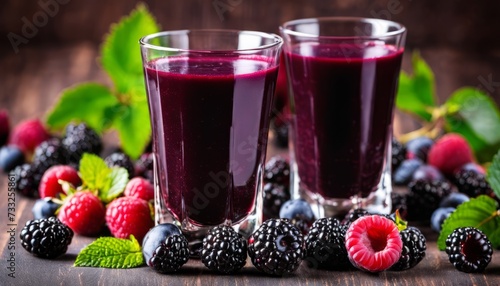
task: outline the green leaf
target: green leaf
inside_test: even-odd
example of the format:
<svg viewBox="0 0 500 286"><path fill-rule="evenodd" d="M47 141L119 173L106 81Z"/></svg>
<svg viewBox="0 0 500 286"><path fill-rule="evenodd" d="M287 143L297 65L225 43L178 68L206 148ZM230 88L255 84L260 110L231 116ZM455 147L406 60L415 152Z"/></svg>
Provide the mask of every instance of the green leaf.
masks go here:
<svg viewBox="0 0 500 286"><path fill-rule="evenodd" d="M99 193L99 197L104 203L108 203L122 194L129 180L128 179L129 175L127 170L122 167L112 167L111 172L108 176L109 180L109 183L107 187L102 189Z"/></svg>
<svg viewBox="0 0 500 286"><path fill-rule="evenodd" d="M129 239L122 239L111 237L100 237L83 249L81 251L78 255L73 266L90 267L117 268L132 268L144 265L144 261L140 245L132 234Z"/></svg>
<svg viewBox="0 0 500 286"><path fill-rule="evenodd" d="M497 210L498 206L496 201L492 198L486 195L482 195L476 198L473 198L469 201L461 204L457 208L443 223L442 228L437 242L439 250L444 250L446 246L445 242L447 237L457 228L462 227L474 227L479 229L484 232L491 242L493 247L496 248L500 246L500 237L498 231L500 228L500 217Z"/></svg>
<svg viewBox="0 0 500 286"><path fill-rule="evenodd" d="M112 120L113 114L107 113L107 110L118 103L117 99L112 93L108 87L94 83L84 83L64 90L58 102L48 116L46 120L47 125L55 129L62 129L67 124L72 121L81 121L85 122L92 128L98 132L102 132Z"/></svg>
<svg viewBox="0 0 500 286"><path fill-rule="evenodd" d="M489 236L487 235L488 238L492 244L492 246L496 246L498 250L498 248L500 245L500 227L492 231L489 235Z"/></svg>
<svg viewBox="0 0 500 286"><path fill-rule="evenodd" d="M110 33L106 38L102 47L101 54L101 60L102 66L114 83L118 93L123 94L131 92L141 94L145 96L145 87L144 83L142 59L138 42L141 37L158 32L159 28L154 18L147 9L144 4L139 4L133 12L127 17L122 18L118 24L112 25Z"/></svg>
<svg viewBox="0 0 500 286"><path fill-rule="evenodd" d="M146 101L139 101L132 105L123 107L121 111L116 117L113 123L113 127L118 131L121 144L125 153L126 153L133 159L137 159L142 153L144 149L150 141L151 135L149 112Z"/></svg>
<svg viewBox="0 0 500 286"><path fill-rule="evenodd" d="M80 161L79 168L79 173L84 185L91 190L101 190L104 188L109 188L110 180L110 175L112 171L106 164L104 160L98 156L93 154L84 153Z"/></svg>
<svg viewBox="0 0 500 286"><path fill-rule="evenodd" d="M494 156L491 164L488 168L486 179L497 197L500 198L500 149L499 152Z"/></svg>
<svg viewBox="0 0 500 286"><path fill-rule="evenodd" d="M497 106L491 98L480 90L468 87L464 87L454 92L445 104L449 112L445 117L446 121L446 127L448 132L454 132L462 134L469 142L480 162L489 162L500 147L500 132L492 132L495 130L500 130L500 113Z"/></svg>
<svg viewBox="0 0 500 286"><path fill-rule="evenodd" d="M413 75L411 76L402 71L400 75L396 103L397 108L403 111L415 114L425 120L430 121L432 117L432 109L436 106L435 83L434 75L432 71L425 61L423 60L418 52L414 52L412 57Z"/></svg>

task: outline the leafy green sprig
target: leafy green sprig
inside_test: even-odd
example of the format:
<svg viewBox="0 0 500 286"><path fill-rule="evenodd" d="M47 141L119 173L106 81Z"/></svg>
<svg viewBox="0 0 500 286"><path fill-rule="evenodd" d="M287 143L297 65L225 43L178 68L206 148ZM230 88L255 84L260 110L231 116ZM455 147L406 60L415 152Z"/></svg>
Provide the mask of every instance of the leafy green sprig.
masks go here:
<svg viewBox="0 0 500 286"><path fill-rule="evenodd" d="M140 244L132 234L129 239L122 239L111 237L102 237L98 238L80 251L75 261L74 266L85 267L120 268L132 268L142 266L145 264Z"/></svg>
<svg viewBox="0 0 500 286"><path fill-rule="evenodd" d="M109 87L96 82L89 82L78 84L63 91L56 105L49 113L46 119L47 125L53 130L60 130L72 121L84 122L100 133L112 129L117 131L123 151L134 159L138 158L150 141L151 133L148 107L143 74L143 68L138 41L142 37L159 31L159 26L144 4L139 4L128 16L123 18L120 22L111 26L110 33L106 36L100 51L99 62L104 70L112 80L113 86Z"/></svg>

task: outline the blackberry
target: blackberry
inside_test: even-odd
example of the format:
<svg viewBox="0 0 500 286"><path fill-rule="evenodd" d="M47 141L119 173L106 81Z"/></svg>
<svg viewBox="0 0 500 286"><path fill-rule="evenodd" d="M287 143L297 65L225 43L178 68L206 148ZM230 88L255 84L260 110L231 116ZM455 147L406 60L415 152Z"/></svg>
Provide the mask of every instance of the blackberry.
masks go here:
<svg viewBox="0 0 500 286"><path fill-rule="evenodd" d="M396 169L406 158L406 147L395 138L393 136L392 141L392 155L391 159L392 165L392 170L396 170Z"/></svg>
<svg viewBox="0 0 500 286"><path fill-rule="evenodd" d="M302 234L299 229L292 224L288 219L269 219L260 226L249 238L248 253L254 266L260 271L273 275L280 276L295 271L299 266L305 254L304 239Z"/></svg>
<svg viewBox="0 0 500 286"><path fill-rule="evenodd" d="M20 193L28 197L38 197L38 187L42 177L43 173L38 170L35 165L25 163L21 165L16 167L11 173L14 178L15 189Z"/></svg>
<svg viewBox="0 0 500 286"><path fill-rule="evenodd" d="M403 243L402 253L400 259L389 269L399 271L406 270L412 268L418 264L425 257L426 251L426 241L425 237L418 228L412 227L408 227L399 233Z"/></svg>
<svg viewBox="0 0 500 286"><path fill-rule="evenodd" d="M148 179L152 184L154 179L153 176L153 168L154 164L153 161L153 156L155 156L151 153L143 153L135 163L135 176L140 176L147 179Z"/></svg>
<svg viewBox="0 0 500 286"><path fill-rule="evenodd" d="M334 218L323 218L314 222L308 234L305 239L306 247L306 255L305 259L310 267L330 269L345 269L351 267L352 265L349 260L347 251L345 245L345 235L348 227L340 223L340 221Z"/></svg>
<svg viewBox="0 0 500 286"><path fill-rule="evenodd" d="M438 181L427 182L427 181L418 180L410 182L409 186L410 192L407 197L408 213L408 220L419 221L425 221L429 222L430 219L434 210L438 208L441 200L449 194L451 193L451 186L448 182Z"/></svg>
<svg viewBox="0 0 500 286"><path fill-rule="evenodd" d="M116 166L118 167L122 167L126 169L130 178L134 177L135 171L134 164L130 158L130 157L125 154L126 153L118 152L114 152L105 158L105 161L108 167L112 167Z"/></svg>
<svg viewBox="0 0 500 286"><path fill-rule="evenodd" d="M102 149L102 143L101 139L97 133L93 129L89 128L86 124L82 123L77 125L70 124L66 127L66 131L65 136L62 141L62 143L67 153L69 162L78 164L81 158L84 153L88 153L99 154Z"/></svg>
<svg viewBox="0 0 500 286"><path fill-rule="evenodd" d="M266 163L265 167L264 182L267 183L275 183L284 186L288 188L290 184L290 165L285 159L280 156L274 156Z"/></svg>
<svg viewBox="0 0 500 286"><path fill-rule="evenodd" d="M487 267L491 260L493 252L491 243L483 232L478 229L471 227L462 227L454 230L446 239L446 252L449 256L449 260L457 270L468 273L481 272Z"/></svg>
<svg viewBox="0 0 500 286"><path fill-rule="evenodd" d="M44 141L39 145L35 148L33 160L33 164L35 164L44 172L52 166L57 165L62 165L66 163L66 159L67 157L65 148L62 144L60 139L56 138L51 138L51 139Z"/></svg>
<svg viewBox="0 0 500 286"><path fill-rule="evenodd" d="M484 174L471 170L462 169L454 175L455 183L459 192L463 193L472 198L474 198L480 195L484 195L493 196L493 192L490 186L486 180Z"/></svg>
<svg viewBox="0 0 500 286"><path fill-rule="evenodd" d="M153 252L151 258L146 263L156 271L162 273L170 273L176 271L189 260L189 253L188 242L186 238L182 235L173 234L175 235L168 236L163 242L161 242L158 246Z"/></svg>
<svg viewBox="0 0 500 286"><path fill-rule="evenodd" d="M71 242L74 234L72 230L53 216L47 219L33 220L28 220L20 233L21 245L29 252L38 257L51 259L66 253L68 246Z"/></svg>
<svg viewBox="0 0 500 286"><path fill-rule="evenodd" d="M279 218L279 214L280 210L283 204L291 198L289 190L285 186L272 183L266 183L263 188L264 197L263 202L263 212L265 220L272 218Z"/></svg>
<svg viewBox="0 0 500 286"><path fill-rule="evenodd" d="M371 214L366 210L361 208L356 208L354 209L349 211L346 215L342 222L344 225L348 226L353 222L359 218L363 216Z"/></svg>
<svg viewBox="0 0 500 286"><path fill-rule="evenodd" d="M206 267L212 270L227 274L235 272L241 269L246 264L247 252L247 242L242 235L238 233L230 226L221 225L222 226L213 227L203 239L203 247L201 253L201 260Z"/></svg>

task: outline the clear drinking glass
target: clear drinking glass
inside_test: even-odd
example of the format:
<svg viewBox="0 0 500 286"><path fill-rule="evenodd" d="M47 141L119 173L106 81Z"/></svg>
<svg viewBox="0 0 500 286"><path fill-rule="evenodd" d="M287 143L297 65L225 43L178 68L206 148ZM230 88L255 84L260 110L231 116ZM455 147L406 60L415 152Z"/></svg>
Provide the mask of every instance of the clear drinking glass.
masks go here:
<svg viewBox="0 0 500 286"><path fill-rule="evenodd" d="M140 40L153 136L155 203L156 223L171 222L176 223L186 235L192 246L200 242L209 227L221 224L234 225L243 235L249 235L261 221L263 164L265 160L271 105L276 82L282 40L278 35L249 31L221 30L181 30L162 32L144 37Z"/></svg>
<svg viewBox="0 0 500 286"><path fill-rule="evenodd" d="M331 17L294 20L283 24L280 28L284 43L284 51L290 89L290 106L292 115L290 148L292 161L293 192L303 197L315 206L314 210L319 217L341 215L354 208L363 207L373 212L388 213L391 209L391 143L394 103L404 46L406 30L401 24L385 20L343 17Z"/></svg>

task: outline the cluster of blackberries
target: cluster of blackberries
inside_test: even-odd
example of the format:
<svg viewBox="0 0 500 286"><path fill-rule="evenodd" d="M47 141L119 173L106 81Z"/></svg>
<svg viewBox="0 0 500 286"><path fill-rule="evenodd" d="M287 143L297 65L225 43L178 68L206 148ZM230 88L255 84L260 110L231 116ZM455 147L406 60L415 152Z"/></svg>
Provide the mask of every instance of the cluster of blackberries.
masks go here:
<svg viewBox="0 0 500 286"><path fill-rule="evenodd" d="M101 138L98 133L84 123L76 124L71 123L66 126L63 138L54 137L47 133L40 124L36 135L31 138L28 136L19 136L24 140L37 142L43 139L40 143L34 144L34 148L32 154L22 150L19 146L13 144L5 146L0 149L0 170L6 173L11 173L15 179L15 187L19 193L29 197L39 197L38 188L43 174L51 167L57 165L68 165L78 170L79 162L84 153L100 154L103 148L103 143ZM130 159L127 155L120 151L115 151L104 159L108 166L118 166L126 168L130 178L137 176L142 176L153 182L153 162L151 153L145 153L135 162ZM17 133L23 134L23 132L30 134L35 133L26 131L28 127L21 125ZM44 136L38 135L43 132ZM19 145L25 141L20 141Z"/></svg>
<svg viewBox="0 0 500 286"><path fill-rule="evenodd" d="M393 210L398 209L407 220L414 221L430 222L433 229L439 231L443 220L461 203L475 197L482 195L495 196L486 179L484 168L475 162L472 151L466 140L457 134L450 133L443 136L435 141L427 137L418 137L403 144L392 138L392 154L393 184L401 186L406 186L408 191L403 193L392 193Z"/></svg>
<svg viewBox="0 0 500 286"><path fill-rule="evenodd" d="M61 139L52 137L36 145L31 162L22 163L12 167L9 171L14 175L17 191L28 197L38 197L38 187L44 172L54 165L68 165L77 167L81 157L85 152L97 154L101 152L102 148L102 143L101 139L97 133L83 123L78 125L70 124L66 127L65 136ZM14 150L11 155L5 157L15 156ZM10 160L15 159L11 157Z"/></svg>

